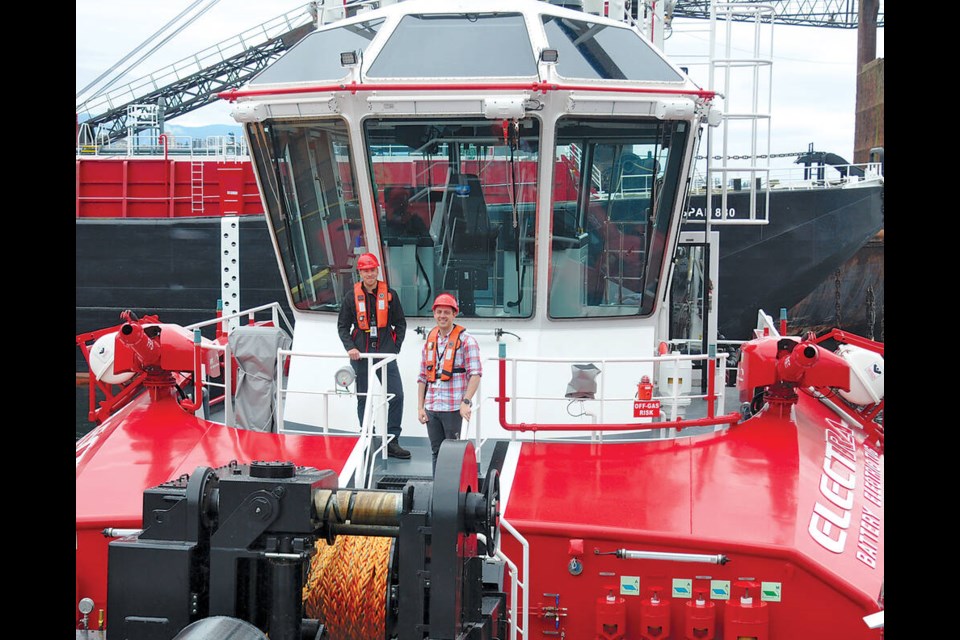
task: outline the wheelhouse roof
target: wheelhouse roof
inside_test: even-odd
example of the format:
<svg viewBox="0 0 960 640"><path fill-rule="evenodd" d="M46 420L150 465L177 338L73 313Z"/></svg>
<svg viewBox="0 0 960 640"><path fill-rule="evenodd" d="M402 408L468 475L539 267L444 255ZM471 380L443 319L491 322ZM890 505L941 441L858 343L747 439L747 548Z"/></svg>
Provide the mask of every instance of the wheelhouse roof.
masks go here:
<svg viewBox="0 0 960 640"><path fill-rule="evenodd" d="M408 0L381 9L369 11L324 26L304 38L248 84L252 89L343 81L353 78L354 70L341 64L341 53L356 53L360 82L382 83L419 81L440 82L472 80L544 81L547 64L556 65L551 80L602 85L632 83L661 85L666 88L690 88L696 86L635 28L615 20L568 9L540 0ZM541 62L541 54L545 50L557 51L556 63Z"/></svg>

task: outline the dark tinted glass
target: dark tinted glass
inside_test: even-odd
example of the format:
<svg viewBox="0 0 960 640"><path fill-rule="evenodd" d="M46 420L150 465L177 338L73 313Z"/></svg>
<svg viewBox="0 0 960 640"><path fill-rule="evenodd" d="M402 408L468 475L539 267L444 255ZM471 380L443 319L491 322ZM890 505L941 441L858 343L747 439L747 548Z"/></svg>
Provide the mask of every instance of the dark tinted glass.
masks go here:
<svg viewBox="0 0 960 640"><path fill-rule="evenodd" d="M350 51L364 51L384 21L381 19L313 33L307 36L282 57L263 71L251 81L251 85L334 80L343 78L348 72L340 63L340 53Z"/></svg>
<svg viewBox="0 0 960 640"><path fill-rule="evenodd" d="M557 71L560 76L568 78L677 82L683 79L638 33L628 28L602 25L552 16L543 16L544 27L550 46L559 52Z"/></svg>
<svg viewBox="0 0 960 640"><path fill-rule="evenodd" d="M475 77L496 77L535 76L537 72L536 62L525 24L520 14L462 14L458 15L409 15L404 17L367 71L368 76L374 78L438 78L470 76Z"/></svg>

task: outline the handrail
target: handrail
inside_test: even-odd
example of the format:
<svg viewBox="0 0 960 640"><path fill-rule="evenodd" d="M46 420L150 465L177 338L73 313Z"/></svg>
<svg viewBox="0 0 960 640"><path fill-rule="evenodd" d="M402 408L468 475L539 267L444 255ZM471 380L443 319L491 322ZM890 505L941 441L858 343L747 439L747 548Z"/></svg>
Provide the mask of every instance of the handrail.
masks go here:
<svg viewBox="0 0 960 640"><path fill-rule="evenodd" d="M374 451L368 445L373 439L373 417L376 411L384 411L395 395L388 392L387 375L383 375L382 393L365 393L369 400L366 406L358 435L364 444L364 451L357 477L364 479L363 487L368 489L372 485L373 467L370 458L378 452L382 453L383 459L387 459L386 446L392 438L384 427L381 434L382 444ZM338 391L287 390L283 384L286 358L296 356L342 360L345 354L296 351L278 348L276 362L276 385L274 409L274 421L278 433L286 432L283 419L283 412L286 395L292 393L323 395L325 418L328 407L325 397L345 393ZM235 426L232 397L232 366L224 366L224 383L217 383L207 380L200 381L200 343L195 341L194 375L197 390L193 401L181 401L181 406L190 411L195 411L202 406L201 386L224 387L224 425ZM373 389L373 376L397 359L396 354L365 353L360 356L368 361L368 389ZM225 364L232 360L228 341L223 344L205 344L203 348L223 352ZM329 426L325 419L323 429L324 434L329 434ZM200 329L194 329L196 339ZM347 392L358 396L357 392ZM387 424L384 418L381 423Z"/></svg>
<svg viewBox="0 0 960 640"><path fill-rule="evenodd" d="M280 327L279 321L282 320L287 330L292 334L293 332L293 325L286 316L280 304L276 302L270 303L232 313L224 316L219 316L213 319L199 322L184 326L184 328L188 330L216 325L224 326L220 324L235 318L246 316L251 324L255 321L255 314L261 311L267 310L271 310L272 317L271 319L274 326Z"/></svg>
<svg viewBox="0 0 960 640"><path fill-rule="evenodd" d="M216 326L218 338L224 338L226 334L223 329L231 319L247 317L250 324L254 323L257 312L270 310L273 325L280 327L281 320L292 333L292 326L278 303L274 302L188 325L184 328L194 331L195 342L194 377L197 391L193 400L182 403L187 410L195 411L202 406L202 386L222 386L224 390L224 423L234 427L232 395L232 359L228 341L224 340L223 344L204 344L203 348L223 352L225 365L223 385L202 379L199 336L201 328ZM382 375L381 392L365 394L370 401L366 405L358 434L364 443L364 451L357 477L362 478L365 488L372 484L373 465L370 458L378 452L382 454L383 460L387 458L387 446L392 437L384 426L381 434L382 444L374 451L368 446L373 437L373 417L376 411L382 412L380 422L386 425L386 412L389 401L396 395L389 392L387 375ZM286 358L296 356L323 358L342 360L344 356L343 352L331 353L307 352L278 348L276 362L276 386L274 421L278 433L285 431L283 417L285 398L290 393L318 394L325 396L344 393L336 390L328 391L291 390L283 386ZM368 389L373 389L373 377L383 370L389 363L397 360L397 354L364 353L360 356L367 361ZM323 429L325 434L330 430L325 422ZM325 402L324 411L328 408ZM478 432L478 447L480 441Z"/></svg>
<svg viewBox="0 0 960 640"><path fill-rule="evenodd" d="M381 453L383 461L388 458L387 449L388 443L391 438L387 428L387 414L389 400L393 397L388 390L388 376L384 370L390 362L395 362L397 358L396 354L380 353L362 353L361 357L368 360L367 373L367 394L368 402L365 403L363 421L364 442L373 440L373 421L374 409L379 410L383 427L381 431L381 446L376 450ZM359 476L364 478L366 488L370 488L372 484L373 465L370 458L374 453L368 447L364 447L364 454L362 458ZM374 388L373 384L374 374L379 371L385 372L380 377L382 381L382 395L370 395L369 390ZM369 464L369 475L366 471Z"/></svg>
<svg viewBox="0 0 960 640"><path fill-rule="evenodd" d="M202 389L203 381L200 376L201 366L201 351L202 337L200 329L195 329L193 333L194 344L193 351L193 362L194 372L193 376L194 390L194 396L192 400L186 398L180 402L180 406L185 410L189 412L194 412L202 406Z"/></svg>
<svg viewBox="0 0 960 640"><path fill-rule="evenodd" d="M512 568L511 593L511 623L510 640L516 640L518 630L524 639L528 638L527 632L529 621L529 591L528 587L529 575L529 552L530 546L526 538L515 529L502 515L499 519L501 528L506 530L521 544L522 553L523 581L517 579L517 566L511 561L498 549L497 556L502 558ZM517 588L523 588L522 627L518 629L517 616Z"/></svg>
<svg viewBox="0 0 960 640"><path fill-rule="evenodd" d="M239 98L281 95L295 95L332 92L348 92L355 95L360 92L425 91L471 91L510 90L546 93L556 91L597 91L655 96L678 96L702 99L709 102L717 96L715 91L701 89L637 87L566 84L544 81L522 82L498 82L422 83L359 83L355 81L348 83L312 85L266 89L229 89L216 94L220 98L234 104Z"/></svg>
<svg viewBox="0 0 960 640"><path fill-rule="evenodd" d="M76 157L81 158L95 157L102 158L113 158L158 156L162 153L165 161L174 157L194 159L201 158L223 161L228 159L249 161L249 151L243 136L206 136L203 140L187 135L156 134L138 133L135 141L125 140L121 142L106 143L89 139L85 129L77 133Z"/></svg>
<svg viewBox="0 0 960 640"><path fill-rule="evenodd" d="M707 404L707 416L702 418L643 423L594 423L590 425L565 423L513 423L508 420L506 414L506 404L515 398L508 398L506 390L506 344L500 344L498 362L499 384L499 394L493 399L500 404L499 413L499 423L504 430L512 432L567 431L639 431L668 428L679 430L692 427L719 426L725 424L735 424L743 420L740 412L716 415L714 403L718 401L722 409L722 395L718 397L716 392L717 360L725 360L727 354L723 353L714 355L688 355L672 354L668 356L661 356L634 358L607 358L603 362L652 362L690 360L706 360L708 364L708 388L706 396L697 395L689 397L703 397ZM576 363L582 361L582 358L509 358L514 366L514 376L517 363L521 361L536 362L553 362ZM673 383L674 401L680 397L677 393L678 385Z"/></svg>
<svg viewBox="0 0 960 640"><path fill-rule="evenodd" d="M369 445L374 438L373 417L376 411L385 412L389 402L396 395L389 392L387 381L389 377L383 374L380 393L364 393L369 400L366 404L358 433L364 445L364 453L356 476L363 479L363 487L368 488L372 485L373 464L369 458L380 451L384 460L387 458L386 448L392 437L384 426L381 433L381 445L376 450L372 450ZM299 394L321 395L324 399L324 417L323 434L329 434L327 398L331 395L337 396L346 393L361 395L357 392L327 391L319 391L285 388L283 375L287 358L299 357L329 359L342 361L345 354L341 352L313 352L278 349L276 363L276 376L277 382L275 404L275 422L278 426L278 433L288 431L284 426L283 416L286 395ZM362 353L361 358L367 360L368 390L373 389L373 377L390 363L397 360L397 354L381 353ZM386 425L385 415L381 413L381 423Z"/></svg>

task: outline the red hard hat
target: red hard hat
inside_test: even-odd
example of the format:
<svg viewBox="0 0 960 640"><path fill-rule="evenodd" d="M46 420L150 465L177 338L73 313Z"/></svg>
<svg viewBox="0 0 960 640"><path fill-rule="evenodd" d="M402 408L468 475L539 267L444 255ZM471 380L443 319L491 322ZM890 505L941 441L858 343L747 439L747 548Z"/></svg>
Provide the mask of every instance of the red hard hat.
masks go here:
<svg viewBox="0 0 960 640"><path fill-rule="evenodd" d="M364 270L377 268L380 266L377 257L371 253L365 253L360 256L357 261L357 270Z"/></svg>
<svg viewBox="0 0 960 640"><path fill-rule="evenodd" d="M454 312L459 313L459 307L455 298L451 295L447 293L441 293L436 297L432 307L432 309L436 309L437 306L447 306L452 308Z"/></svg>

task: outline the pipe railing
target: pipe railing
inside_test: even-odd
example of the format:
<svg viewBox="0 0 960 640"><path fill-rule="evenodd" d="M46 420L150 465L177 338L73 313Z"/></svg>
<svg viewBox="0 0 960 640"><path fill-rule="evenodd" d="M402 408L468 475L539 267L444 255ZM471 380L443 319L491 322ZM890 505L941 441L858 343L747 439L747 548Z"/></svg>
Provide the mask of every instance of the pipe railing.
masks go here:
<svg viewBox="0 0 960 640"><path fill-rule="evenodd" d="M387 433L386 425L381 431L381 445L374 450L368 446L374 437L374 415L380 414L379 424L387 425L388 402L396 395L390 393L388 387L388 376L382 373L389 363L398 360L395 354L366 353L361 355L367 362L368 389L374 389L373 381L379 372L382 379L380 392L364 394L368 399L358 434L364 443L364 453L358 473L358 478L363 478L368 488L372 483L373 466L371 456L380 453L384 461L388 458L387 446L392 436ZM277 349L275 378L276 382L274 422L278 433L289 431L284 425L283 415L286 398L290 393L318 395L323 396L324 434L329 433L327 398L331 395L341 395L346 392L334 389L329 391L293 390L284 387L287 358L297 357L343 360L344 353L320 353ZM194 412L201 407L202 386L223 388L224 422L227 426L236 426L232 388L233 384L232 355L228 339L222 343L208 342L202 348L222 352L224 365L223 383L215 382L204 375L199 354L200 344L195 342L194 380L198 380L196 398L184 407ZM254 325L258 312L270 311L272 325L280 328L282 323L291 334L292 326L278 303L270 303L226 315L219 312L216 318L188 325L184 328L194 331L195 340L202 328L216 326L217 337L221 339L227 336L226 328L232 319L245 317L250 325ZM481 441L478 427L477 442L478 449Z"/></svg>
<svg viewBox="0 0 960 640"><path fill-rule="evenodd" d="M188 330L216 325L219 325L218 336L223 334L222 327L224 322L237 318L246 317L249 324L254 324L257 313L269 310L271 313L271 321L274 326L285 328L291 335L293 332L293 327L279 303L273 302L223 316L218 314L217 318L184 326ZM282 320L284 327L281 327Z"/></svg>
<svg viewBox="0 0 960 640"><path fill-rule="evenodd" d="M516 565L498 548L496 556L502 559L509 567L511 578L511 602L510 611L511 615L510 640L516 640L518 632L525 640L529 637L527 633L529 622L529 568L530 564L529 557L530 546L525 537L504 518L500 517L499 521L502 528L511 534L521 545L522 557L523 579L519 579ZM522 600L522 621L517 621L518 595L518 589L522 589L523 593Z"/></svg>
<svg viewBox="0 0 960 640"><path fill-rule="evenodd" d="M385 370L389 363L397 360L396 354L382 353L362 353L361 358L367 361L367 390L374 389L374 376L382 378L380 393L340 391L336 389L324 391L300 389L288 389L283 385L286 359L296 357L323 359L342 361L344 357L344 352L330 353L297 351L281 349L277 351L276 374L275 422L278 426L278 433L303 433L298 431L288 429L284 426L283 415L286 398L289 394L298 394L323 396L323 434L329 434L329 397L349 394L358 396L362 395L367 398L358 434L363 444L363 456L357 478L364 478L364 487L369 489L372 484L373 465L371 461L372 456L380 453L383 460L387 459L387 446L392 437L386 429L388 405L396 394L390 393L388 387L388 377ZM381 445L374 450L369 447L375 436L374 417L378 412L380 416L379 423L385 426L381 430Z"/></svg>
<svg viewBox="0 0 960 640"><path fill-rule="evenodd" d="M738 423L742 418L740 412L723 414L723 394L716 394L717 369L726 370L721 366L727 357L726 353L698 355L675 354L635 358L607 358L593 361L605 365L609 363L655 363L671 362L703 360L708 377L708 389L706 394L680 394L676 375L671 386L672 395L654 398L672 400L674 408L684 398L699 398L706 402L707 415L703 418L685 419L674 419L656 422L605 423L603 414L605 402L631 400L635 398L607 398L604 393L604 379L600 380L597 398L600 403L599 421L591 424L567 423L530 423L516 422L516 401L512 406L512 417L508 420L506 408L508 402L524 399L541 400L572 400L566 396L556 397L507 395L507 361L511 363L513 379L517 379L517 364L521 362L574 364L583 362L585 358L506 358L506 344L499 344L499 357L487 359L497 361L499 377L499 393L493 400L499 403L499 425L516 439L516 433L530 431L535 433L543 431L569 432L640 431L656 429L667 429L679 431L685 428L730 425Z"/></svg>
<svg viewBox="0 0 960 640"><path fill-rule="evenodd" d="M231 319L245 317L249 326L256 323L257 314L266 311L270 311L270 321L273 326L282 328L281 321L289 333L293 332L292 326L279 303L274 302L225 315L219 309L215 318L184 326L194 332L196 356L193 374L194 380L199 381L194 399L186 408L194 412L202 406L201 395L203 387L212 388L221 388L223 392L222 400L224 407L224 425L236 426L232 389L233 383L232 353L227 340L222 345L212 341L203 345L203 349L219 351L223 353L223 384L209 379L210 371L205 375L200 364L199 351L200 345L197 341L198 334L202 328L216 326L217 339L227 336L224 328Z"/></svg>

